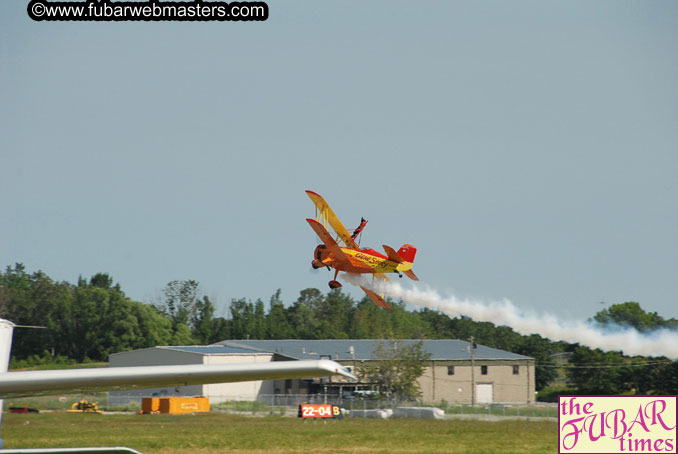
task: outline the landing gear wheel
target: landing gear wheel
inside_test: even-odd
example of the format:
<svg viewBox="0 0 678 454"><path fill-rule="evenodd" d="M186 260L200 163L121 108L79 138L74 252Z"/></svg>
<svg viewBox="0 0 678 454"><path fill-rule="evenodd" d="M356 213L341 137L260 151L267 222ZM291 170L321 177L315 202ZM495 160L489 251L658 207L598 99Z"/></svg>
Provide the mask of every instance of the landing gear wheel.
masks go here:
<svg viewBox="0 0 678 454"><path fill-rule="evenodd" d="M331 280L333 281L329 281L329 287L332 289L341 288L342 286L343 285L339 282L335 280Z"/></svg>

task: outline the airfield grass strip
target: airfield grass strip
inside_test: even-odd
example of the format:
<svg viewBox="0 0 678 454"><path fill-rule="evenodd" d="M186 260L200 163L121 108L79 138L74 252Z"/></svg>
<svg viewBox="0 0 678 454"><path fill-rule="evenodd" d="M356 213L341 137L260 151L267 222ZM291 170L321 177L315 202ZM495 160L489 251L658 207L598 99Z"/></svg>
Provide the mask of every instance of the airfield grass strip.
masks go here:
<svg viewBox="0 0 678 454"><path fill-rule="evenodd" d="M276 454L319 452L368 454L385 453L552 453L557 451L556 423L545 421L532 422L511 420L496 422L479 421L402 419L394 420L345 419L334 421L305 421L281 416L251 417L217 413L178 416L160 415L104 415L56 412L36 414L5 414L2 431L6 448L71 447L84 446L128 446L147 454L160 453L164 454L187 453L209 454L222 452Z"/></svg>

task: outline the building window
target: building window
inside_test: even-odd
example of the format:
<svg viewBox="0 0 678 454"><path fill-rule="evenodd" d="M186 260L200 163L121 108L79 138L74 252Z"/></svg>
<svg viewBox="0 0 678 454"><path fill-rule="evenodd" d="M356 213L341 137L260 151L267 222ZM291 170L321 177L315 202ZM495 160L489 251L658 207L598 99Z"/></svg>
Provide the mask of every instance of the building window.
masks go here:
<svg viewBox="0 0 678 454"><path fill-rule="evenodd" d="M481 375L487 375L488 373L488 366L486 365L482 365L481 368Z"/></svg>
<svg viewBox="0 0 678 454"><path fill-rule="evenodd" d="M454 366L447 366L447 374L450 375L454 375L455 373Z"/></svg>
<svg viewBox="0 0 678 454"><path fill-rule="evenodd" d="M519 375L519 366L517 365L513 365L513 375Z"/></svg>

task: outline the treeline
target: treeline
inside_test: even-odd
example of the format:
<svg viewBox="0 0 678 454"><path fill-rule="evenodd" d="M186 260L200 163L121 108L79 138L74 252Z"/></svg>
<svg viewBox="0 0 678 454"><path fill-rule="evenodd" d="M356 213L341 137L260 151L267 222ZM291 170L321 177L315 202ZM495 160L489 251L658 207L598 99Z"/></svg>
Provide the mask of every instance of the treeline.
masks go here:
<svg viewBox="0 0 678 454"><path fill-rule="evenodd" d="M25 359L32 356L75 359L79 362L90 360L106 361L109 353L166 344L179 344L193 341L189 332L173 330L171 321L153 306L133 301L126 297L118 285L113 285L112 279L107 274L97 274L88 281L81 278L76 286L66 282L55 282L42 272L26 273L23 265L17 264L0 275L0 316L18 325L39 326L46 328L15 328L12 350L12 359Z"/></svg>
<svg viewBox="0 0 678 454"><path fill-rule="evenodd" d="M605 352L576 344L568 345L567 363L563 365L568 386L581 394L678 394L678 361L671 361L664 357L629 357L615 351ZM674 318L665 319L654 312L649 313L643 310L637 302L627 302L622 304L615 304L598 312L592 319L602 325L614 325L613 330L617 327L634 327L637 331L651 335L652 331L659 329L678 330L678 320Z"/></svg>
<svg viewBox="0 0 678 454"><path fill-rule="evenodd" d="M508 327L474 321L465 317L452 318L428 309L408 311L403 303L391 301L394 311L382 310L365 297L358 302L337 288L326 293L314 288L302 290L294 303L284 304L279 290L267 300L234 299L230 303L228 317L216 317L214 302L201 293L198 282L191 280L170 282L165 288L161 300L151 305L130 300L108 274L100 273L88 279L80 278L77 284L54 281L41 272L27 273L23 265L17 264L0 273L0 316L20 325L41 325L48 329L16 329L12 354L14 359L54 360L63 359L106 361L110 353L159 345L209 344L227 339L474 339L477 343L533 357L536 361L536 383L538 391L550 385L568 387L569 391L592 394L661 392L670 394L678 392L678 363L662 358L630 358L615 352L606 353L583 346L551 341L537 335L523 336ZM677 328L678 320L666 320L655 313L647 313L635 302L613 305L593 317L602 324L611 323L634 326L643 332L660 327Z"/></svg>

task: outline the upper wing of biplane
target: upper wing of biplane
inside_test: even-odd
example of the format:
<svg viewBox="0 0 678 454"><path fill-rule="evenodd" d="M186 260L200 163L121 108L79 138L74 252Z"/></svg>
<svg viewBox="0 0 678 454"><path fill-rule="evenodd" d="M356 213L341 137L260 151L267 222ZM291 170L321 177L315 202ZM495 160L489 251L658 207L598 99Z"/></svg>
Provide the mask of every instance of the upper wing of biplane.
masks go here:
<svg viewBox="0 0 678 454"><path fill-rule="evenodd" d="M346 247L356 249L360 248L351 237L351 236L325 200L318 194L312 191L308 190L306 192L309 197L314 203L316 207L316 221L327 221L340 238L344 243Z"/></svg>

